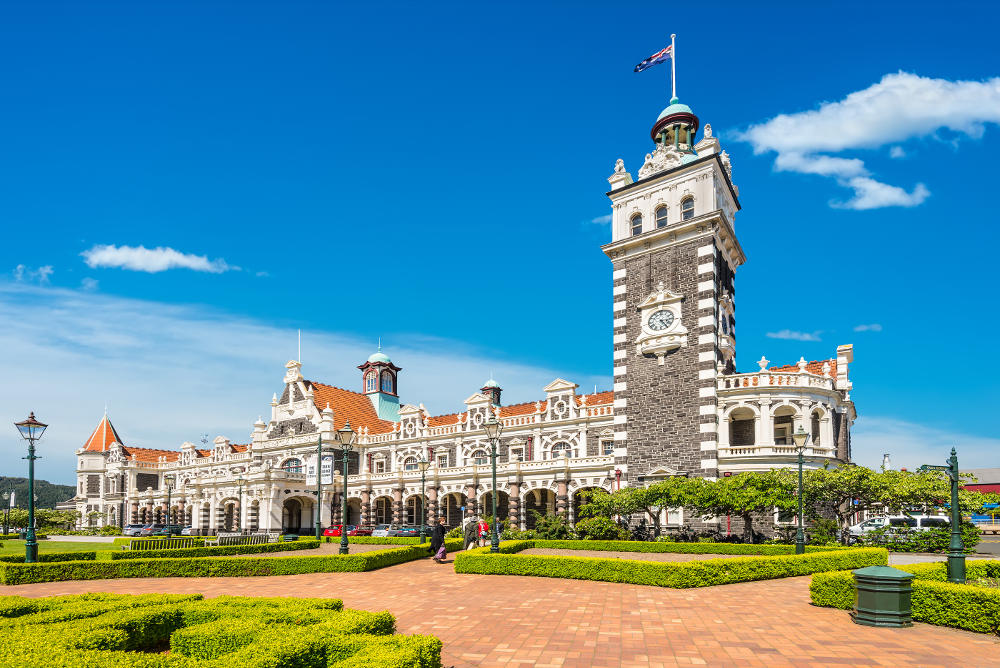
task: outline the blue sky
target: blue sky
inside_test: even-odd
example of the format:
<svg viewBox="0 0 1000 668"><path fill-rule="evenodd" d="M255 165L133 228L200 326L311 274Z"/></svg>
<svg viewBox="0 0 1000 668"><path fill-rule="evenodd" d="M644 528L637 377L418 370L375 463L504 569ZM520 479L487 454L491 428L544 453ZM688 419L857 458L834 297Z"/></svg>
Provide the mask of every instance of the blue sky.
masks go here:
<svg viewBox="0 0 1000 668"><path fill-rule="evenodd" d="M768 12L740 3L687 12L682 23L665 3L446 4L214 3L36 3L0 7L0 126L0 212L5 242L0 248L2 403L10 423L33 410L51 425L40 475L58 481L72 480L72 449L83 443L107 404L125 442L159 448L222 433L240 442L277 388L301 327L305 375L356 388L356 367L380 338L399 365L402 400L450 413L494 371L511 401L534 399L556 374L587 388L610 386L610 264L598 247L610 239L606 179L619 156L634 174L650 146L648 130L669 97L669 65L634 74L631 67L678 35L678 94L723 140L742 196L736 229L749 258L737 281L738 364L750 371L763 353L775 363L831 357L839 343L855 344L856 456L872 464L887 450L897 465L917 465L955 445L968 465L997 465L991 407L1000 394L989 370L995 328L993 174L1000 138L994 7L951 3L962 30L943 29L936 4L838 3L802 9L794 2ZM15 475L24 464L10 447L0 454L0 470Z"/></svg>

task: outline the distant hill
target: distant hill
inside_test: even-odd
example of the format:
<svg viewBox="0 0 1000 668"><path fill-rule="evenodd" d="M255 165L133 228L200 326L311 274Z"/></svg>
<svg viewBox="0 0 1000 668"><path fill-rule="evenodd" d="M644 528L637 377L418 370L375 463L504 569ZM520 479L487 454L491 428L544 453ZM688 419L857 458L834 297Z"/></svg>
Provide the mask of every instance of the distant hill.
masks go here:
<svg viewBox="0 0 1000 668"><path fill-rule="evenodd" d="M76 491L74 486L53 484L43 480L35 479L34 484L35 495L39 498L35 507L42 508L54 508L56 504L66 501L73 497ZM18 507L27 508L28 494L28 478L16 477L6 477L0 476L0 493L14 491L16 495L16 503ZM6 508L6 503L2 503L2 507Z"/></svg>

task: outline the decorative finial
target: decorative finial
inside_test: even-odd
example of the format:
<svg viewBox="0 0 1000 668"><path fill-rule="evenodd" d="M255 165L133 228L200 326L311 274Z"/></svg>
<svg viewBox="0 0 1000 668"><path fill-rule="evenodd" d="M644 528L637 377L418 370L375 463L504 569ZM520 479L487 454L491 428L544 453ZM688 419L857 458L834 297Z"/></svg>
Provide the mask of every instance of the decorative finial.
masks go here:
<svg viewBox="0 0 1000 668"><path fill-rule="evenodd" d="M703 138L706 139L712 138L712 128L710 123L706 123L703 130Z"/></svg>
<svg viewBox="0 0 1000 668"><path fill-rule="evenodd" d="M381 352L381 339L382 338L378 337L378 346L377 351L380 352Z"/></svg>
<svg viewBox="0 0 1000 668"><path fill-rule="evenodd" d="M760 370L762 372L766 370L766 368L769 363L769 361L766 357L762 355L761 359L757 362L759 364Z"/></svg>
<svg viewBox="0 0 1000 668"><path fill-rule="evenodd" d="M804 357L800 357L800 359L797 363L798 368L800 373L804 373L806 370L807 363Z"/></svg>

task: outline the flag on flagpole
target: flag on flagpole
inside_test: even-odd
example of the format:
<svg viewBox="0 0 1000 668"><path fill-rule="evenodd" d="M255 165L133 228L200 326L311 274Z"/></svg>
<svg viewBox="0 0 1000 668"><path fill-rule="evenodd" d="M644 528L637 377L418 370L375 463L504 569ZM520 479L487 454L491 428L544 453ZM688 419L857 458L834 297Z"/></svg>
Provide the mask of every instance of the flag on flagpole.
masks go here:
<svg viewBox="0 0 1000 668"><path fill-rule="evenodd" d="M634 72L640 72L653 66L667 61L673 57L673 45L667 47L647 58L634 67Z"/></svg>

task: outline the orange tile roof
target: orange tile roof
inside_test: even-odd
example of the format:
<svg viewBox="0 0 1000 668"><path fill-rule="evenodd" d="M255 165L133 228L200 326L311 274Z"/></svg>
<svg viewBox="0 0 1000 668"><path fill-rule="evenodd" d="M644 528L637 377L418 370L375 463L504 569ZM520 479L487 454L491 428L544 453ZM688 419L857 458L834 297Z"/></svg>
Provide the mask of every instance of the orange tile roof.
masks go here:
<svg viewBox="0 0 1000 668"><path fill-rule="evenodd" d="M587 401L587 405L590 406L612 403L614 399L614 391L606 391L589 395L586 395ZM578 396L577 400L578 406L581 402L582 396Z"/></svg>
<svg viewBox="0 0 1000 668"><path fill-rule="evenodd" d="M239 453L246 452L249 448L249 444L230 444L234 452Z"/></svg>
<svg viewBox="0 0 1000 668"><path fill-rule="evenodd" d="M166 458L166 461L178 461L180 453L176 451L133 447L123 447L125 456L131 460L134 454L136 461L151 462L158 462L161 456Z"/></svg>
<svg viewBox="0 0 1000 668"><path fill-rule="evenodd" d="M122 440L111 423L106 413L95 430L84 446L84 450L95 452L102 452L107 451L112 443L116 442L122 444Z"/></svg>
<svg viewBox="0 0 1000 668"><path fill-rule="evenodd" d="M458 418L460 414L447 414L445 415L428 417L428 426L431 427L441 426L455 424L458 422Z"/></svg>
<svg viewBox="0 0 1000 668"><path fill-rule="evenodd" d="M536 402L527 402L525 403L501 406L500 411L500 417L509 417L523 415L534 414L536 411Z"/></svg>
<svg viewBox="0 0 1000 668"><path fill-rule="evenodd" d="M830 364L829 374L830 378L836 379L837 375L837 363L836 359L830 359L807 362L806 369L807 373L823 376L823 372L822 368L825 362ZM777 366L770 367L769 371L781 373L795 373L799 372L799 368L796 363L791 365Z"/></svg>
<svg viewBox="0 0 1000 668"><path fill-rule="evenodd" d="M377 414L371 401L366 395L348 390L315 382L305 381L312 386L314 393L314 402L317 408L322 412L328 404L334 413L334 429L342 428L347 420L355 431L362 427L368 427L370 433L384 433L391 432L393 428L393 422L380 419Z"/></svg>
<svg viewBox="0 0 1000 668"><path fill-rule="evenodd" d="M212 454L212 450L202 450L196 449L195 451L199 457L210 457Z"/></svg>

